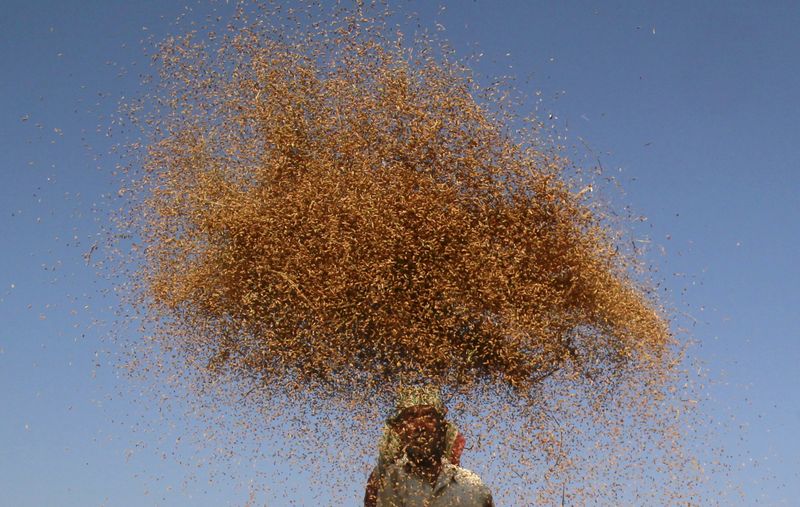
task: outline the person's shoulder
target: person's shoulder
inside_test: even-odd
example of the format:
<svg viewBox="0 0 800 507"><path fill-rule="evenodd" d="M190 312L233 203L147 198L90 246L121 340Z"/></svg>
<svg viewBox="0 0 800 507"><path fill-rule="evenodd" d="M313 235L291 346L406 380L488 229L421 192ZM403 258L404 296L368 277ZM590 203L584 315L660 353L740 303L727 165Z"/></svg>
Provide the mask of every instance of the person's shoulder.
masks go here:
<svg viewBox="0 0 800 507"><path fill-rule="evenodd" d="M458 466L449 464L446 466L451 467L451 471L453 479L460 487L478 492L483 496L491 496L488 488L477 474L465 468Z"/></svg>
<svg viewBox="0 0 800 507"><path fill-rule="evenodd" d="M457 482L466 486L484 486L483 482L477 474L465 468L455 465L449 464L445 466L450 468L454 480Z"/></svg>

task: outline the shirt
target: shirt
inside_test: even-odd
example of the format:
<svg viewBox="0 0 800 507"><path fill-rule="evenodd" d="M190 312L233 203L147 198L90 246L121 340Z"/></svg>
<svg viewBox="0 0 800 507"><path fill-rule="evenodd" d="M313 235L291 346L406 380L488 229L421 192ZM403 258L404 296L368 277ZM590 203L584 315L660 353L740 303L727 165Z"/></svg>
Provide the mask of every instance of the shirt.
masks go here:
<svg viewBox="0 0 800 507"><path fill-rule="evenodd" d="M468 470L445 462L435 485L412 473L408 464L404 460L389 466L386 470L378 496L377 507L494 507L490 491L482 482L476 474Z"/></svg>

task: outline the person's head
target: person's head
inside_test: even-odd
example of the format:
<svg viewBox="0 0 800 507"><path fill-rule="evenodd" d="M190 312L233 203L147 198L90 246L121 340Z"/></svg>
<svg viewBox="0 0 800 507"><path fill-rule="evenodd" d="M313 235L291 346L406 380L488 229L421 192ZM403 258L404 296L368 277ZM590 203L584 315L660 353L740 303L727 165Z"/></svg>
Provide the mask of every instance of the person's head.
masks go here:
<svg viewBox="0 0 800 507"><path fill-rule="evenodd" d="M407 457L412 464L423 467L440 463L445 451L447 430L445 419L445 410L437 392L426 388L418 388L413 391L407 391L399 397L397 413L387 423L398 436Z"/></svg>

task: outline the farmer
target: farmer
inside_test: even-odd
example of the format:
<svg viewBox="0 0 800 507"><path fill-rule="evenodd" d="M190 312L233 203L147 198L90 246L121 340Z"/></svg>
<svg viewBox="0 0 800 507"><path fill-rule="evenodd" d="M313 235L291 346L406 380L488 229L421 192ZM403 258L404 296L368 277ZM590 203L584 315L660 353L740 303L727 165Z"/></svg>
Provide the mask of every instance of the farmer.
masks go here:
<svg viewBox="0 0 800 507"><path fill-rule="evenodd" d="M480 501L488 499L489 503L453 503L455 497L466 498L471 490L475 490L480 481L474 474L458 467L465 442L455 425L445 420L446 410L436 390L422 387L402 390L399 394L395 414L387 420L379 450L378 464L372 472L367 485L364 503L365 507L384 506L415 506L433 493L438 499L429 506L450 505L492 505L487 489L481 486L475 493ZM416 492L417 486L425 486L425 480L434 480L423 488ZM452 503L440 503L446 500Z"/></svg>

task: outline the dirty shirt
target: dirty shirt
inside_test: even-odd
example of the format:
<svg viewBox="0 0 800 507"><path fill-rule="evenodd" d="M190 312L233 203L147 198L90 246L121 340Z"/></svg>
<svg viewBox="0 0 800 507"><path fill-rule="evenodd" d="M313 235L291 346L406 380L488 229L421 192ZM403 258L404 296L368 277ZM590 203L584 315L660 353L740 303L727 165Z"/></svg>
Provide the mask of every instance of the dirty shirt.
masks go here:
<svg viewBox="0 0 800 507"><path fill-rule="evenodd" d="M401 461L388 467L383 478L382 487L378 494L377 507L494 507L490 492L477 475L460 467L445 463L435 485L412 473L408 464Z"/></svg>

